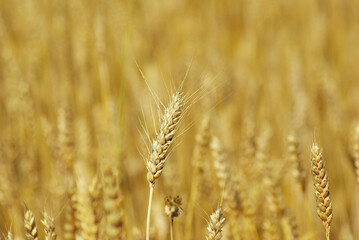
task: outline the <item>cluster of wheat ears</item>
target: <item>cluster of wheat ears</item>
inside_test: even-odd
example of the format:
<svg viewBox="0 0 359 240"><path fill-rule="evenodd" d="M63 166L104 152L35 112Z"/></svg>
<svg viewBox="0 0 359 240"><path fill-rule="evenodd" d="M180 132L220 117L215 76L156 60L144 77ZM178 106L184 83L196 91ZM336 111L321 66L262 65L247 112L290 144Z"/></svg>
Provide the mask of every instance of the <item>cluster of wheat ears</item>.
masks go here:
<svg viewBox="0 0 359 240"><path fill-rule="evenodd" d="M155 240L175 239L194 240L312 240L359 239L359 67L359 1L327 0L276 1L254 0L105 0L0 0L0 239L93 240Z"/></svg>

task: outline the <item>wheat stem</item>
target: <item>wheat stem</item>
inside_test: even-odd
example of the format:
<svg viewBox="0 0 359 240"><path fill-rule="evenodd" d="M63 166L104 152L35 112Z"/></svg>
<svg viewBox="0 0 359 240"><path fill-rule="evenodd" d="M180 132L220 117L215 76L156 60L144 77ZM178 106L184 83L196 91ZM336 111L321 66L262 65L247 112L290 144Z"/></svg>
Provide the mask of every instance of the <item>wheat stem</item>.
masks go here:
<svg viewBox="0 0 359 240"><path fill-rule="evenodd" d="M149 200L148 207L147 219L146 232L146 240L149 240L150 230L150 224L151 208L153 195L154 185L152 184L150 184Z"/></svg>
<svg viewBox="0 0 359 240"><path fill-rule="evenodd" d="M173 231L173 217L170 217L170 239L173 240L174 240Z"/></svg>

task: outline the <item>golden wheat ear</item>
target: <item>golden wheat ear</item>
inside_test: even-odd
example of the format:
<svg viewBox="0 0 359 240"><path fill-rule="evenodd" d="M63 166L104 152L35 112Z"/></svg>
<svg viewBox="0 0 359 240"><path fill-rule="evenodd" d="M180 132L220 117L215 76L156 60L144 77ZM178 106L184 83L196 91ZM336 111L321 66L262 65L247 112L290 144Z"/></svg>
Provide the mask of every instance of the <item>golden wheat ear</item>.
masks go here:
<svg viewBox="0 0 359 240"><path fill-rule="evenodd" d="M44 226L45 235L45 239L48 240L56 240L57 234L56 236L55 230L54 219L46 212L44 212L44 217L42 221L41 221Z"/></svg>
<svg viewBox="0 0 359 240"><path fill-rule="evenodd" d="M13 234L11 230L9 230L7 236L6 235L6 240L13 240L14 239Z"/></svg>
<svg viewBox="0 0 359 240"><path fill-rule="evenodd" d="M79 213L78 204L78 195L77 190L76 188L72 188L68 193L69 203L68 205L65 209L65 221L63 227L63 238L66 240L74 240L76 239L76 235L80 227L80 225L78 217Z"/></svg>
<svg viewBox="0 0 359 240"><path fill-rule="evenodd" d="M306 183L306 173L303 165L301 161L302 160L301 158L299 142L298 137L294 134L290 134L287 139L288 143L288 147L289 161L291 165L292 174L296 181L300 186L300 187L303 192L305 191Z"/></svg>
<svg viewBox="0 0 359 240"><path fill-rule="evenodd" d="M118 174L116 170L108 167L104 168L103 181L103 188L104 208L106 215L106 235L108 239L117 240L124 239L124 215L123 211L122 206L123 199L119 191L120 188L118 180Z"/></svg>
<svg viewBox="0 0 359 240"><path fill-rule="evenodd" d="M317 211L318 215L322 221L326 231L326 236L327 240L329 240L330 232L330 225L333 219L332 208L332 202L330 196L328 179L324 161L322 155L321 151L315 142L311 149L311 154L312 172L314 184L315 194L317 206Z"/></svg>
<svg viewBox="0 0 359 240"><path fill-rule="evenodd" d="M24 220L25 231L26 239L29 240L38 240L38 232L37 227L35 222L35 218L32 211L31 210L27 210L25 213Z"/></svg>
<svg viewBox="0 0 359 240"><path fill-rule="evenodd" d="M220 240L222 237L222 233L224 225L225 220L221 207L218 207L217 210L212 213L210 217L210 221L208 223L206 240Z"/></svg>
<svg viewBox="0 0 359 240"><path fill-rule="evenodd" d="M176 92L172 97L172 99L168 107L165 109L161 119L161 123L160 128L156 136L152 142L151 151L148 158L146 162L147 174L147 179L150 185L150 189L149 198L147 218L146 231L146 240L149 240L150 226L150 220L152 200L155 180L159 178L162 172L166 162L166 158L178 127L182 114L184 110L184 98L182 92Z"/></svg>
<svg viewBox="0 0 359 240"><path fill-rule="evenodd" d="M166 108L161 120L160 129L152 143L151 151L148 159L146 163L146 167L148 171L147 178L148 182L152 185L155 185L155 180L159 178L162 172L166 162L166 158L168 154L168 150L172 143L176 132L178 128L178 125L182 115L184 109L183 96L182 92L178 92L172 96L172 99L168 107Z"/></svg>

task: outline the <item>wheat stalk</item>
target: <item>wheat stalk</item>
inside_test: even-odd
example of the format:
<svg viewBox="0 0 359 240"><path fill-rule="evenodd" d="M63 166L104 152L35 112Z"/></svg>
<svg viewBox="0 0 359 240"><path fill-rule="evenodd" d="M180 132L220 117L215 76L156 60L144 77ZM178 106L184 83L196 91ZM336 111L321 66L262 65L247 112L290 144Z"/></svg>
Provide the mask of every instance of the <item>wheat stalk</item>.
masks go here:
<svg viewBox="0 0 359 240"><path fill-rule="evenodd" d="M355 129L354 134L354 141L355 139L354 146L354 152L353 156L354 158L354 162L356 177L357 184L359 184L359 124L358 124Z"/></svg>
<svg viewBox="0 0 359 240"><path fill-rule="evenodd" d="M54 220L53 218L49 216L47 212L44 212L44 217L42 221L41 221L44 226L45 235L45 239L48 240L56 240L56 236L57 238L55 231Z"/></svg>
<svg viewBox="0 0 359 240"><path fill-rule="evenodd" d="M211 137L210 132L210 119L207 114L203 119L196 137L196 143L194 151L193 162L193 178L191 184L190 196L188 204L185 229L185 234L184 239L189 240L191 236L192 232L195 203L198 197L199 180L204 170L203 165L203 161L208 151L209 146Z"/></svg>
<svg viewBox="0 0 359 240"><path fill-rule="evenodd" d="M317 211L318 215L322 221L326 231L326 236L327 240L329 240L330 232L330 225L333 219L332 208L332 203L329 192L329 187L327 173L325 167L324 161L322 157L322 153L315 142L312 146L311 151L312 173L313 177L317 207Z"/></svg>
<svg viewBox="0 0 359 240"><path fill-rule="evenodd" d="M159 131L154 139L152 143L151 151L149 157L146 162L147 174L147 179L150 185L149 201L147 218L146 233L146 240L150 240L149 239L150 217L154 185L155 184L155 180L159 178L162 172L166 162L166 158L170 147L173 140L178 127L179 122L181 118L184 106L183 97L181 92L178 92L172 96L172 99L168 107L166 108L161 120L161 123Z"/></svg>
<svg viewBox="0 0 359 240"><path fill-rule="evenodd" d="M222 233L224 225L225 219L221 208L220 206L217 210L212 213L210 217L210 222L209 220L207 230L208 232L206 238L206 240L220 240L222 237Z"/></svg>
<svg viewBox="0 0 359 240"><path fill-rule="evenodd" d="M37 227L35 222L35 218L32 211L31 210L27 210L24 217L25 232L27 240L38 240L38 234Z"/></svg>

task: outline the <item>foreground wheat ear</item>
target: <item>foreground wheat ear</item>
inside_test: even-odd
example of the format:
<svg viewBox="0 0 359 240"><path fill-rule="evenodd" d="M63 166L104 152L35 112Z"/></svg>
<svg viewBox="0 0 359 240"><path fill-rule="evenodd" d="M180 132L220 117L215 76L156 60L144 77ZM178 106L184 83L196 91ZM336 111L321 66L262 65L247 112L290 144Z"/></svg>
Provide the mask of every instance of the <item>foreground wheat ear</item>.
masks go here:
<svg viewBox="0 0 359 240"><path fill-rule="evenodd" d="M54 219L50 216L49 216L47 212L44 212L44 217L42 221L41 221L44 226L45 235L45 239L48 240L56 240L56 236L57 237L55 232Z"/></svg>
<svg viewBox="0 0 359 240"><path fill-rule="evenodd" d="M38 240L38 234L37 227L35 222L35 218L32 211L31 210L27 210L24 217L24 221L26 238L28 240Z"/></svg>
<svg viewBox="0 0 359 240"><path fill-rule="evenodd" d="M14 238L12 233L11 230L9 230L7 235L6 240L13 240Z"/></svg>
<svg viewBox="0 0 359 240"><path fill-rule="evenodd" d="M312 174L314 183L315 193L317 205L317 212L322 221L326 231L326 239L329 240L330 232L330 225L333 219L332 208L332 203L329 192L329 187L327 173L325 167L324 161L322 157L322 154L316 143L314 143L311 149Z"/></svg>
<svg viewBox="0 0 359 240"><path fill-rule="evenodd" d="M222 233L224 225L225 220L221 207L219 207L216 211L212 213L210 217L210 222L209 220L207 230L208 232L206 238L206 240L220 240L222 237Z"/></svg>
<svg viewBox="0 0 359 240"><path fill-rule="evenodd" d="M150 186L149 201L147 219L146 236L146 240L149 240L150 214L151 212L151 206L154 186L155 184L155 180L159 178L162 172L166 162L166 158L168 154L169 148L174 138L176 132L178 128L178 124L181 118L184 107L183 95L182 92L176 92L172 97L171 101L169 105L165 110L161 118L160 128L156 136L152 141L151 150L149 157L146 162L146 167L148 171L147 175L147 179Z"/></svg>

